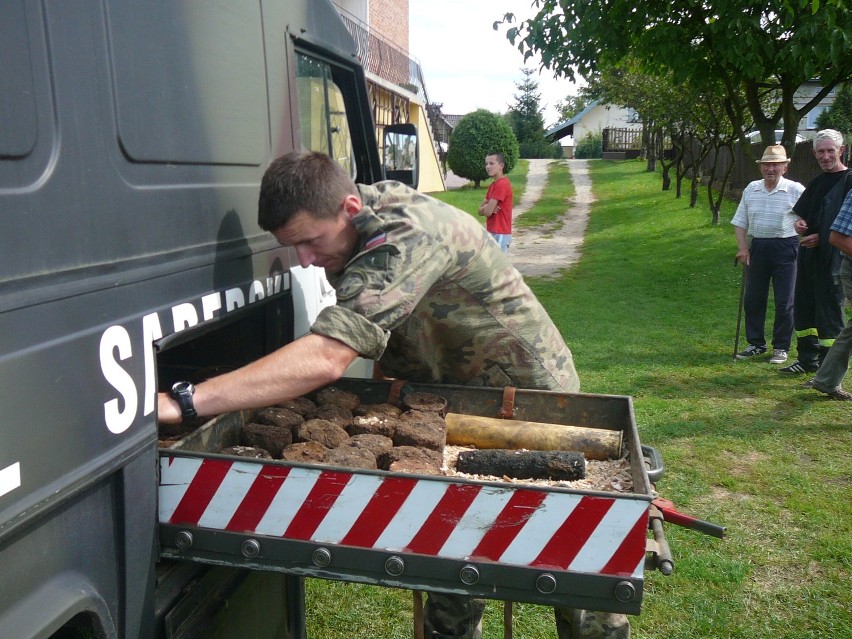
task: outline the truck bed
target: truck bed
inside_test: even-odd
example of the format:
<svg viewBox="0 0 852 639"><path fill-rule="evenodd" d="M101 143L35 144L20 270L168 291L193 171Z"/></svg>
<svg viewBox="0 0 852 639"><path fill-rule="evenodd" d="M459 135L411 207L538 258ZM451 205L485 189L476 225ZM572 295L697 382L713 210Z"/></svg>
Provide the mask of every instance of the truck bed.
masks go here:
<svg viewBox="0 0 852 639"><path fill-rule="evenodd" d="M481 597L639 614L642 601L649 505L652 495L630 397L517 390L507 399L504 389L343 379L334 386L357 394L363 403L394 403L407 392L435 393L447 398L449 412L490 417L505 413L508 400L513 419L622 431L623 453L630 466L633 492L586 491L556 486L419 475L241 458L214 452L237 443L239 428L253 415L248 411L219 416L159 454L159 506L161 557L412 589L462 593Z"/></svg>

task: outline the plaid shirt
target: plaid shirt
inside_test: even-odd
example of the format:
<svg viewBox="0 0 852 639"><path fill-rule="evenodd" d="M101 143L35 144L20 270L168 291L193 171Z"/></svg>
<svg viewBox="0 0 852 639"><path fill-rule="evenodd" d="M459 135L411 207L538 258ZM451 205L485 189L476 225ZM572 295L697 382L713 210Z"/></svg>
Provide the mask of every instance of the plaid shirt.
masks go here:
<svg viewBox="0 0 852 639"><path fill-rule="evenodd" d="M852 190L850 190L846 197L836 218L830 229L847 236L852 236Z"/></svg>
<svg viewBox="0 0 852 639"><path fill-rule="evenodd" d="M731 222L735 226L746 229L751 236L757 238L785 238L797 235L794 226L797 217L791 210L805 189L803 185L782 176L776 188L771 191L767 191L763 180L753 181L745 188L736 212Z"/></svg>

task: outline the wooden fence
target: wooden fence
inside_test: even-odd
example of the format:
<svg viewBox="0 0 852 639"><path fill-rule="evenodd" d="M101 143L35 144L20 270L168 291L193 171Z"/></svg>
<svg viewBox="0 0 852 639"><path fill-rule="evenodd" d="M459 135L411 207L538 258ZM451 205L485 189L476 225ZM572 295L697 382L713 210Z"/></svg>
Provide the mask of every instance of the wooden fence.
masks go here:
<svg viewBox="0 0 852 639"><path fill-rule="evenodd" d="M633 150L640 150L642 142L642 129L614 128L605 128L602 132L602 150L605 152L613 152Z"/></svg>
<svg viewBox="0 0 852 639"><path fill-rule="evenodd" d="M759 166L755 161L761 157L765 148L761 143L752 144L753 159L749 159L738 142L731 148L724 148L720 150L715 176L718 181L724 176L734 157L735 165L728 185L731 195L738 198L738 194L748 183L761 178ZM642 145L642 129L627 129L605 128L602 132L602 149L604 159L631 159L637 157ZM813 154L813 143L811 139L797 144L791 156L791 161L786 177L806 185L813 178L822 172ZM714 159L712 152L702 162L702 172L705 179L709 178ZM848 144L845 156L845 164L849 165L852 152ZM670 154L671 143L667 137L665 145L667 158ZM695 151L697 154L699 146L695 143Z"/></svg>
<svg viewBox="0 0 852 639"><path fill-rule="evenodd" d="M724 148L720 151L716 173L717 178L724 175L734 156L736 160L729 186L730 190L741 190L750 182L761 178L759 166L754 160L749 159L738 143L733 146L733 156L730 148ZM821 170L812 153L813 143L810 139L796 145L791 157L791 161L786 177L806 185L814 177L819 174ZM702 167L705 176L709 176L713 161L712 152L704 160ZM761 144L753 144L752 149L755 160L762 156L765 147Z"/></svg>

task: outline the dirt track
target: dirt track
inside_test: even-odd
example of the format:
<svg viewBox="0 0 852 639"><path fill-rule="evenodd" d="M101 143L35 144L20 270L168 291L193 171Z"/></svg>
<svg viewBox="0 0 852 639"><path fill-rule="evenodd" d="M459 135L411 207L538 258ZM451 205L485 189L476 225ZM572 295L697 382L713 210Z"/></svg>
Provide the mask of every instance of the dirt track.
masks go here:
<svg viewBox="0 0 852 639"><path fill-rule="evenodd" d="M526 277L555 277L563 270L569 267L579 259L591 204L594 200L588 170L588 162L584 160L557 161L570 171L576 192L569 202L565 214L556 222L535 229L514 227L512 242L509 254L515 266ZM548 165L554 160L530 160L529 171L525 193L514 209L513 218L516 219L532 207L540 197L547 180Z"/></svg>

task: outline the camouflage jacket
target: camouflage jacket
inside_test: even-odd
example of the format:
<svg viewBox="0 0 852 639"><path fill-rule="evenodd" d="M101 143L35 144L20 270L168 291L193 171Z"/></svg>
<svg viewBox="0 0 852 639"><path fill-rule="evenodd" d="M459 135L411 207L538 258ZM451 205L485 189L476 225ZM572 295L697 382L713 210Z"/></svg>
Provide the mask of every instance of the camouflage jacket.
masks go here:
<svg viewBox="0 0 852 639"><path fill-rule="evenodd" d="M571 353L549 316L516 269L477 220L462 211L390 180L371 186L359 185L363 208L353 219L361 244L342 272L329 278L337 293L337 305L322 310L311 330L347 344L363 356L378 361L385 375L414 381L499 387L506 386L574 392L580 388Z"/></svg>

